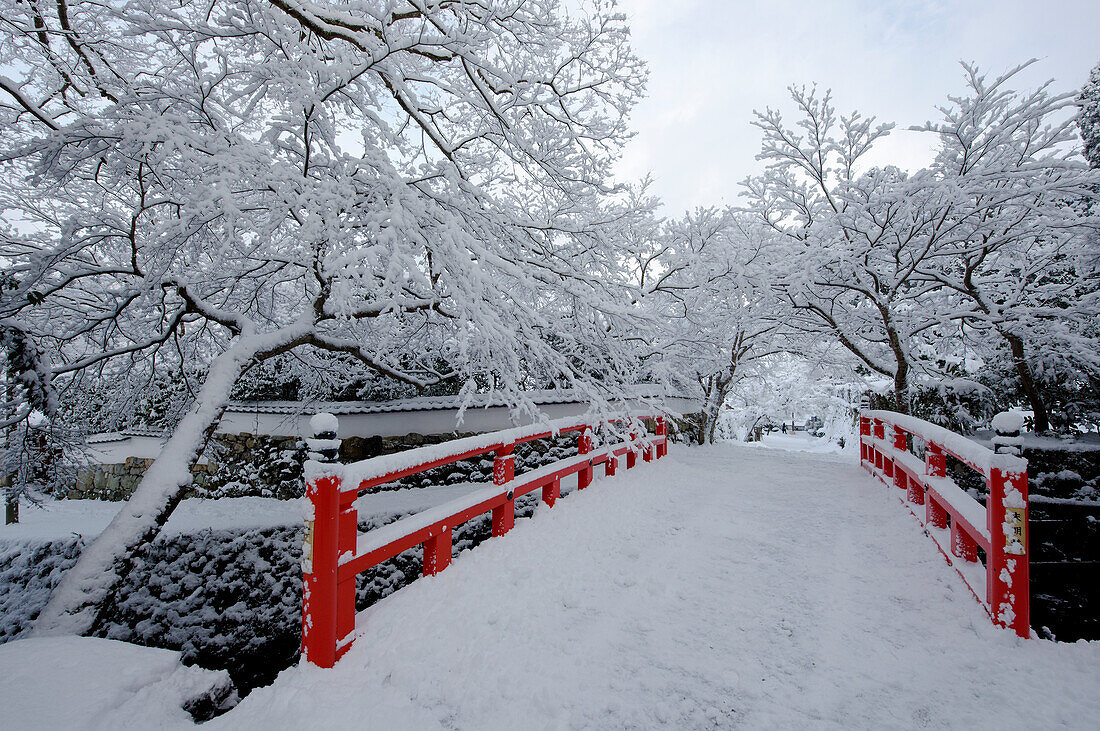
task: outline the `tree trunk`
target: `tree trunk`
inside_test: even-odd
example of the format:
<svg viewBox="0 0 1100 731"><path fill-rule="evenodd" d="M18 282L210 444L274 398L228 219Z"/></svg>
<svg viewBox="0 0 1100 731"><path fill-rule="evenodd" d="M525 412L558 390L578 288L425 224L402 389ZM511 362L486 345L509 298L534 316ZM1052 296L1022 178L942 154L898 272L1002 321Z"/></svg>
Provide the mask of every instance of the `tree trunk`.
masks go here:
<svg viewBox="0 0 1100 731"><path fill-rule="evenodd" d="M894 379L894 409L897 413L904 414L909 414L908 383L908 365L904 360L899 360L897 364L897 369Z"/></svg>
<svg viewBox="0 0 1100 731"><path fill-rule="evenodd" d="M1028 400L1033 413L1033 429L1036 434L1049 432L1049 417L1047 408L1033 376L1032 370L1026 360L1023 340L1018 336L1010 334L1003 335L1009 344L1015 367L1022 388Z"/></svg>
<svg viewBox="0 0 1100 731"><path fill-rule="evenodd" d="M9 487L6 492L5 502L6 510L6 514L5 525L15 524L19 522L19 499L14 489Z"/></svg>
<svg viewBox="0 0 1100 731"><path fill-rule="evenodd" d="M32 634L36 636L50 636L87 633L93 629L103 606L132 568L135 551L152 541L168 519L192 481L191 469L224 411L232 386L243 371L266 343L259 336L241 338L212 362L206 379L191 410L181 421L127 502L104 531L83 552L77 562L64 576L36 621Z"/></svg>
<svg viewBox="0 0 1100 731"><path fill-rule="evenodd" d="M909 414L908 375L910 368L901 337L891 323L888 314L884 312L883 318L891 349L894 356L896 365L894 377L894 408L897 413L904 414Z"/></svg>
<svg viewBox="0 0 1100 731"><path fill-rule="evenodd" d="M699 425L699 444L713 444L717 422L728 391L728 380L725 381L715 374L699 381L704 384L705 395L703 410L703 422Z"/></svg>

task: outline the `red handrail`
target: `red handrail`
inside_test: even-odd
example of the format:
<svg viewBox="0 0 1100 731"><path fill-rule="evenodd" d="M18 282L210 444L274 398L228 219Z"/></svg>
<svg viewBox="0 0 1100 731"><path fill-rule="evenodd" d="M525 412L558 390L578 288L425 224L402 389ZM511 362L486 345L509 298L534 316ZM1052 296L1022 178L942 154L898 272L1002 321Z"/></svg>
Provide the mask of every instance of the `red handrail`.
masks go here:
<svg viewBox="0 0 1100 731"><path fill-rule="evenodd" d="M1027 461L1010 451L996 452L936 425L909 416L887 411L862 411L860 418L860 464L883 482L905 491L904 501L997 624L1013 629L1020 637L1029 637L1029 585ZM945 457L947 453L984 476L990 494L985 508L946 475ZM978 563L977 547L986 552L984 582L978 581L967 565ZM906 433L925 442L925 461L908 451ZM943 532L949 528L950 554L944 549ZM1018 440L1018 433L1011 438L1000 438L1005 445ZM915 508L925 505L923 520Z"/></svg>
<svg viewBox="0 0 1100 731"><path fill-rule="evenodd" d="M628 440L594 449L590 424L563 420L550 425L506 430L378 457L347 465L334 464L339 445L336 417L326 414L313 418L314 437L308 444L320 459L307 461L305 478L308 509L303 560L303 603L302 648L304 660L320 667L332 667L352 644L355 619L355 576L404 551L423 544L423 575L433 575L450 565L453 528L475 516L492 511L492 536L502 536L514 527L515 499L541 488L543 502L552 507L559 496L561 478L577 473L579 490L591 485L595 466L603 463L606 475L615 475L619 456L626 455L627 468L634 468L639 450L646 462L668 454L664 417L635 417L635 429L644 427L640 419L656 418L656 434L652 437L632 431ZM357 531L356 497L370 488L441 466L493 452L493 485L361 535ZM515 477L513 449L518 444L570 431L579 431L577 455Z"/></svg>

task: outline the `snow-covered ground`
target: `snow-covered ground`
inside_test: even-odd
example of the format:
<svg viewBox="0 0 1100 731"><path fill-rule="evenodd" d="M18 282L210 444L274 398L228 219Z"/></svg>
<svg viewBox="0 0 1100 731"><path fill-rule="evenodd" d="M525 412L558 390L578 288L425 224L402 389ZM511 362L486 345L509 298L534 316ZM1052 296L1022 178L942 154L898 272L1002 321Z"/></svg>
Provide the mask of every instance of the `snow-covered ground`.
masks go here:
<svg viewBox="0 0 1100 731"><path fill-rule="evenodd" d="M216 688L228 689L231 685L228 673L181 666L179 653L104 639L83 637L60 637L17 640L0 646L0 727L8 729L104 729L185 727L194 725L182 705Z"/></svg>
<svg viewBox="0 0 1100 731"><path fill-rule="evenodd" d="M216 728L318 728L463 729L562 728L868 728L901 727L1004 728L1094 727L1100 715L1100 643L1059 644L1024 640L994 626L900 502L849 459L721 444L707 449L672 448L667 459L609 478L518 525L512 533L461 555L444 573L404 589L359 615L357 644L334 670L294 667L210 725Z"/></svg>
<svg viewBox="0 0 1100 731"><path fill-rule="evenodd" d="M249 529L288 525L303 522L303 509L300 500L279 500L255 497L216 499L190 499L182 501L170 518L164 529L164 535L186 534L205 529ZM51 500L40 506L24 505L20 511L20 524L0 525L0 540L57 539L77 534L92 539L105 528L125 503L93 500ZM474 485L460 484L442 487L416 488L365 494L356 502L360 517L393 515L422 510L464 495L478 487Z"/></svg>
<svg viewBox="0 0 1100 731"><path fill-rule="evenodd" d="M778 431L764 434L761 441L745 443L740 446L813 453L814 454L853 455L858 464L859 450L858 435L847 437L843 449L836 440L815 437L805 432L784 433Z"/></svg>

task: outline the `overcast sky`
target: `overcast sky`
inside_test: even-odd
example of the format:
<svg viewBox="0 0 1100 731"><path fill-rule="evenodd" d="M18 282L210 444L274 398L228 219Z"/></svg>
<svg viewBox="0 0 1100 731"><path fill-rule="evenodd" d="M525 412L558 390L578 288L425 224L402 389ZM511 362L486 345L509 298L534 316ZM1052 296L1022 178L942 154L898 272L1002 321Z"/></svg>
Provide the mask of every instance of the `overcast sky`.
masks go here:
<svg viewBox="0 0 1100 731"><path fill-rule="evenodd" d="M758 170L759 133L750 123L753 109L787 108L789 84L813 84L832 89L838 112L859 111L899 125L877 156L912 169L925 163L929 154L925 136L900 129L937 117L936 106L965 87L959 60L973 61L994 75L1033 57L1040 60L1021 77L1027 89L1053 77L1056 91L1077 90L1100 59L1100 0L766 0L618 0L631 20L635 49L650 65L649 95L635 110L632 123L638 135L630 142L617 172L627 180L653 173L654 191L666 202L665 215L677 215L690 207L736 203L740 180Z"/></svg>

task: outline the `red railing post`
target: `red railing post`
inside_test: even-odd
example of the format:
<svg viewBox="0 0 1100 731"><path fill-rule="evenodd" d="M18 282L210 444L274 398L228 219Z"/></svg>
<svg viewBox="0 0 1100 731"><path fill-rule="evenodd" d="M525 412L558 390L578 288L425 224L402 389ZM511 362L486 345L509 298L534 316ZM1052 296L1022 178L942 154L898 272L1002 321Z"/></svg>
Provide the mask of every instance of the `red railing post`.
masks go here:
<svg viewBox="0 0 1100 731"><path fill-rule="evenodd" d="M659 415L656 419L656 435L663 438L661 443L657 445L656 457L659 459L667 455L667 425L664 417Z"/></svg>
<svg viewBox="0 0 1100 731"><path fill-rule="evenodd" d="M938 503L934 498L928 497L926 504L926 521L934 527L940 529L944 529L948 527L948 514L945 508Z"/></svg>
<svg viewBox="0 0 1100 731"><path fill-rule="evenodd" d="M885 440L884 432L885 426L883 421L877 418L872 419L873 427L873 439L880 440ZM874 458L873 462L876 469L884 470L883 455L876 445L872 444L872 449Z"/></svg>
<svg viewBox="0 0 1100 731"><path fill-rule="evenodd" d="M632 429L629 438L630 444L626 456L626 465L627 469L631 469L635 467L637 459L637 452L635 451L634 444L637 439L637 432Z"/></svg>
<svg viewBox="0 0 1100 731"><path fill-rule="evenodd" d="M616 474L617 466L617 457L613 454L609 454L605 464L605 476L613 476Z"/></svg>
<svg viewBox="0 0 1100 731"><path fill-rule="evenodd" d="M339 502L340 476L322 474L306 482L306 494L312 515L307 516L302 561L304 585L303 598L302 652L306 662L322 668L332 668L337 658L339 592L337 582L340 518ZM329 414L319 414L311 420L312 439L308 440L314 462L324 466L336 462L339 447L337 418Z"/></svg>
<svg viewBox="0 0 1100 731"><path fill-rule="evenodd" d="M945 455L940 445L927 440L925 456L925 474L932 477L946 477ZM926 502L926 521L935 527L942 529L948 526L948 515L945 509L933 499L929 498Z"/></svg>
<svg viewBox="0 0 1100 731"><path fill-rule="evenodd" d="M338 579L337 592L337 660L347 648L343 646L343 640L354 631L355 617L356 576L350 575ZM349 501L341 507L338 519L338 542L337 561L344 555L352 556L356 553L358 536L357 511L353 502Z"/></svg>
<svg viewBox="0 0 1100 731"><path fill-rule="evenodd" d="M644 462L651 462L653 459L654 448L652 444L648 439L649 435L648 426L645 426L645 431L644 435L646 439L646 442L643 447L642 454Z"/></svg>
<svg viewBox="0 0 1100 731"><path fill-rule="evenodd" d="M923 485L917 480L911 479L907 479L907 493L906 497L909 502L915 505L921 505L925 504L925 494Z"/></svg>
<svg viewBox="0 0 1100 731"><path fill-rule="evenodd" d="M974 539L966 533L959 527L955 518L952 518L950 523L951 533L951 550L954 555L967 561L972 563L977 561L977 545Z"/></svg>
<svg viewBox="0 0 1100 731"><path fill-rule="evenodd" d="M907 452L907 440L905 432L899 427L895 425L892 428L892 444L895 451L902 453ZM895 464L898 460L892 460L892 467L894 482L895 486L903 490L907 489L907 480L905 472Z"/></svg>
<svg viewBox="0 0 1100 731"><path fill-rule="evenodd" d="M994 620L1002 626L1013 629L1019 637L1030 637L1030 601L1028 530L1029 523L1027 465L1019 460L1019 431L1022 420L1011 418L1006 422L997 423L999 418L1006 416L1002 414L993 420L997 435L994 439L995 453L990 469L987 517L991 546L987 570L987 594Z"/></svg>
<svg viewBox="0 0 1100 731"><path fill-rule="evenodd" d="M870 444L868 443L871 436L871 422L870 417L861 415L859 420L860 424L860 454L861 464L870 471L870 467L866 467L868 463L873 463L872 453ZM864 437L868 438L865 441Z"/></svg>
<svg viewBox="0 0 1100 731"><path fill-rule="evenodd" d="M578 438L578 455L582 455L589 454L592 450L593 446L592 433L589 427L585 425L582 429ZM593 468L590 460L587 466L578 471L578 489L585 489L591 484L593 477Z"/></svg>
<svg viewBox="0 0 1100 731"><path fill-rule="evenodd" d="M542 488L542 500L548 507L552 507L560 495L560 478L555 477L553 480Z"/></svg>
<svg viewBox="0 0 1100 731"><path fill-rule="evenodd" d="M946 477L946 457L941 446L933 442L927 442L925 455L926 475L934 477Z"/></svg>
<svg viewBox="0 0 1100 731"><path fill-rule="evenodd" d="M504 503L494 508L492 515L492 536L502 536L514 528L515 514L514 494L509 490ZM493 470L493 480L495 485L503 485L514 479L514 462L513 445L505 445L496 453Z"/></svg>
<svg viewBox="0 0 1100 731"><path fill-rule="evenodd" d="M430 537L423 545L423 576L432 576L445 569L450 564L452 548L452 529L450 525L445 525L439 533Z"/></svg>

